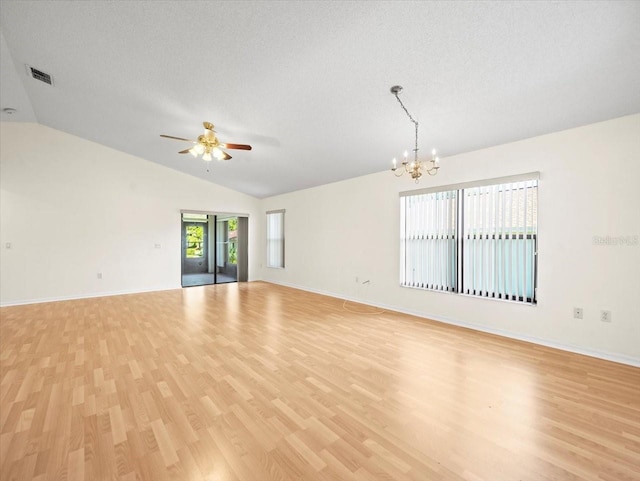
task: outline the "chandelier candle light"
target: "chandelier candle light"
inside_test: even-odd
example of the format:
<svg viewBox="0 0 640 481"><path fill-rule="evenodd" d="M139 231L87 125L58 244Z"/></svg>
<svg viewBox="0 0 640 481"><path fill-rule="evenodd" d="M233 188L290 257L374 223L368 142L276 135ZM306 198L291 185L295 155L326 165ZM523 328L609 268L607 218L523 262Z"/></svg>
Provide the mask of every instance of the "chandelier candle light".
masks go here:
<svg viewBox="0 0 640 481"><path fill-rule="evenodd" d="M432 149L432 158L427 161L418 160L418 123L410 114L398 96L404 88L396 84L396 86L391 87L390 91L396 98L411 121L415 126L415 146L413 150L414 154L414 159L409 164L408 157L408 152L404 151L403 160L399 168L397 164L397 159L393 158L393 166L391 170L398 177L402 176L405 172L410 174L411 178L417 183L419 183L419 179L422 175L423 171L432 176L437 174L439 167L439 159L436 155L436 150Z"/></svg>

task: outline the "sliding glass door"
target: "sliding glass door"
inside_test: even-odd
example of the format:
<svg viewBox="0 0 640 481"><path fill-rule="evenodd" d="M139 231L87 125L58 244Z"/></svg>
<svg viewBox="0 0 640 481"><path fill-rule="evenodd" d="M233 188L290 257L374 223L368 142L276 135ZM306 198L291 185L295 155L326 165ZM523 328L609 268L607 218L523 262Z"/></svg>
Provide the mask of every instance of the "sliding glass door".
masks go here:
<svg viewBox="0 0 640 481"><path fill-rule="evenodd" d="M181 283L183 287L234 282L247 280L247 218L234 215L221 215L183 212L181 221L182 243L182 264Z"/></svg>

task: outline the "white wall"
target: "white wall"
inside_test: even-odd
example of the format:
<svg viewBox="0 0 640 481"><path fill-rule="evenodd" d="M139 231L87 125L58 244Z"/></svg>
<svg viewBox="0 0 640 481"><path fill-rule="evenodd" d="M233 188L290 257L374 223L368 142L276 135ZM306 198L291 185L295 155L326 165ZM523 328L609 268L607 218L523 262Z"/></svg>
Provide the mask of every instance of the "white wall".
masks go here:
<svg viewBox="0 0 640 481"><path fill-rule="evenodd" d="M417 186L408 177L396 178L389 171L270 198L263 200L263 211L285 208L286 268L282 270L263 268L263 279L353 299L425 316L634 364L640 364L640 246L593 246L593 236L640 236L640 115L634 115L444 159L438 176L424 178ZM538 305L533 307L497 301L399 287L399 191L522 173L541 171L539 191L539 230ZM611 310L613 323L602 323L598 317L601 309ZM572 317L574 305L584 309L584 320L576 320ZM360 281L371 280L369 284L356 284L356 276Z"/></svg>
<svg viewBox="0 0 640 481"><path fill-rule="evenodd" d="M180 287L181 256L180 209L250 214L249 279L255 278L261 250L262 214L259 200L153 163L38 124L3 122L0 127L0 301L3 305L44 300L163 289ZM97 272L103 273L103 279L97 279Z"/></svg>

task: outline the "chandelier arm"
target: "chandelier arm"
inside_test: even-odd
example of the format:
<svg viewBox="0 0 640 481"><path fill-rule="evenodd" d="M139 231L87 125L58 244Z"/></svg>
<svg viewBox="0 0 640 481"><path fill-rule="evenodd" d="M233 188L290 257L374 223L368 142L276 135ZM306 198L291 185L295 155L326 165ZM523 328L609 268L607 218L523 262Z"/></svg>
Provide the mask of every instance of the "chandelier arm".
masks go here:
<svg viewBox="0 0 640 481"><path fill-rule="evenodd" d="M432 161L432 168L431 166L428 170L427 168L426 171L430 176L434 176L437 174L439 167L439 166L435 164L436 163Z"/></svg>

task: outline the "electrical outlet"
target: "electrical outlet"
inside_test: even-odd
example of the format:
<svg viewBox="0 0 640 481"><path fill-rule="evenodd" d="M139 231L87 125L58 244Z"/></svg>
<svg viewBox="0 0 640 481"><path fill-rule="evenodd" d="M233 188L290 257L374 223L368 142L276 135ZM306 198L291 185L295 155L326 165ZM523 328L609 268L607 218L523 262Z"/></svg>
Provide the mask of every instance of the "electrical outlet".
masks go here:
<svg viewBox="0 0 640 481"><path fill-rule="evenodd" d="M612 322L612 318L611 311L606 310L602 310L601 313L600 320L603 322Z"/></svg>
<svg viewBox="0 0 640 481"><path fill-rule="evenodd" d="M155 243L155 246L154 244L155 249L159 249L161 248L161 244L159 243Z"/></svg>
<svg viewBox="0 0 640 481"><path fill-rule="evenodd" d="M583 309L579 307L574 307L573 311L573 315L574 319L583 319Z"/></svg>
<svg viewBox="0 0 640 481"><path fill-rule="evenodd" d="M103 273L99 272L97 274L97 279L102 279L102 274Z"/></svg>

